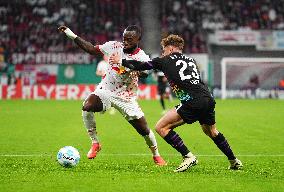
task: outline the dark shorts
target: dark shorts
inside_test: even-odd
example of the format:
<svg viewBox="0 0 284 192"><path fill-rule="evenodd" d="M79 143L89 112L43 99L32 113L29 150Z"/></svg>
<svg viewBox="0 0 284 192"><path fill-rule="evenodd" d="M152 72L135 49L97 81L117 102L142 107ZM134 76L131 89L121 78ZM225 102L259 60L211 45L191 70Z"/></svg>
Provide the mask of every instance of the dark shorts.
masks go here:
<svg viewBox="0 0 284 192"><path fill-rule="evenodd" d="M176 108L177 113L181 116L185 123L191 124L197 121L202 125L203 124L211 125L215 124L215 110L214 112L215 106L215 101L213 98L207 97L202 97L204 98L195 99L191 101L177 105Z"/></svg>
<svg viewBox="0 0 284 192"><path fill-rule="evenodd" d="M158 94L161 95L165 94L166 92L167 84L165 83L159 83L158 86Z"/></svg>

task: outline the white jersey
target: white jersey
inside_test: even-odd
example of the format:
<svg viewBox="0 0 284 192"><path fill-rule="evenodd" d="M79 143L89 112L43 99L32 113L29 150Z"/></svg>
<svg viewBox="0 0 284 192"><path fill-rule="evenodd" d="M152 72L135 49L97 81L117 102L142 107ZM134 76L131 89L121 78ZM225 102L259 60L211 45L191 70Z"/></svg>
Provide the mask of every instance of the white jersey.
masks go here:
<svg viewBox="0 0 284 192"><path fill-rule="evenodd" d="M138 76L139 72L131 70L120 65L116 64L109 64L105 76L100 83L96 89L105 89L110 91L116 96L126 100L131 100L136 99L138 86ZM108 56L114 53L120 53L122 59L131 60L135 60L145 62L150 61L150 58L142 49L138 48L131 54L123 53L123 45L121 42L113 41L109 41L104 44L99 46L100 51Z"/></svg>

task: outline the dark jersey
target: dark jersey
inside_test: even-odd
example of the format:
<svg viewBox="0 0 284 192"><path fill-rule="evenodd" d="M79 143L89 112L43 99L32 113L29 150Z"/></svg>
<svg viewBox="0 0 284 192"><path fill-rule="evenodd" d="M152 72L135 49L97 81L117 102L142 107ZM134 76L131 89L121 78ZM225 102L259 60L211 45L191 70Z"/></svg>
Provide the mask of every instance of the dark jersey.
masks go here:
<svg viewBox="0 0 284 192"><path fill-rule="evenodd" d="M162 71L165 75L173 91L181 102L184 102L204 97L212 97L207 86L201 81L200 76L195 60L184 55L180 53L173 53L169 55L161 58L155 58L151 61L144 63L133 61L123 61L123 65L131 68L135 70L152 69L156 69Z"/></svg>

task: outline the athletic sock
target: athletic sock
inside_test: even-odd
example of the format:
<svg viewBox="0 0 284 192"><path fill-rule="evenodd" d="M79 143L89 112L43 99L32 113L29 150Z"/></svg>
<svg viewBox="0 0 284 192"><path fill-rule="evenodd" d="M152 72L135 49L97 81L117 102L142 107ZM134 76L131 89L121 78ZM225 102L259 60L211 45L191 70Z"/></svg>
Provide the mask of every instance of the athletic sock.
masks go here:
<svg viewBox="0 0 284 192"><path fill-rule="evenodd" d="M223 135L223 134L219 132L217 136L213 138L212 139L219 149L226 155L229 160L233 160L236 159L236 158L232 150L231 149L229 144L226 139Z"/></svg>
<svg viewBox="0 0 284 192"><path fill-rule="evenodd" d="M92 140L92 143L99 143L99 141L97 135L96 128L96 124L94 120L94 113L92 112L82 111L82 115L84 124L86 129L87 129L88 135L89 135L91 140Z"/></svg>
<svg viewBox="0 0 284 192"><path fill-rule="evenodd" d="M146 142L146 143L149 147L154 157L155 156L160 156L159 152L158 151L157 142L154 134L150 128L150 132L149 135L143 136Z"/></svg>
<svg viewBox="0 0 284 192"><path fill-rule="evenodd" d="M181 153L182 156L186 156L190 152L186 146L184 144L181 138L180 137L175 131L171 130L170 131L164 138L164 140L180 153Z"/></svg>
<svg viewBox="0 0 284 192"><path fill-rule="evenodd" d="M160 102L162 106L163 110L165 110L165 103L163 98L161 96L160 101Z"/></svg>

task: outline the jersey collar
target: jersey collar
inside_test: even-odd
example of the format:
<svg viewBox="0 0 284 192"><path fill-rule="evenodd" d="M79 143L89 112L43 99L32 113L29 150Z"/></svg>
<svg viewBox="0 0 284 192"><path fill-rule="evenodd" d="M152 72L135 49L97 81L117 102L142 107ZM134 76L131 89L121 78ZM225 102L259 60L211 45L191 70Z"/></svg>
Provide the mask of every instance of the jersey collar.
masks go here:
<svg viewBox="0 0 284 192"><path fill-rule="evenodd" d="M131 53L130 52L130 56L137 54L141 49L138 47Z"/></svg>
<svg viewBox="0 0 284 192"><path fill-rule="evenodd" d="M131 56L132 56L138 53L141 49L138 47L136 48L131 52L130 53L126 52L123 52L130 55Z"/></svg>

